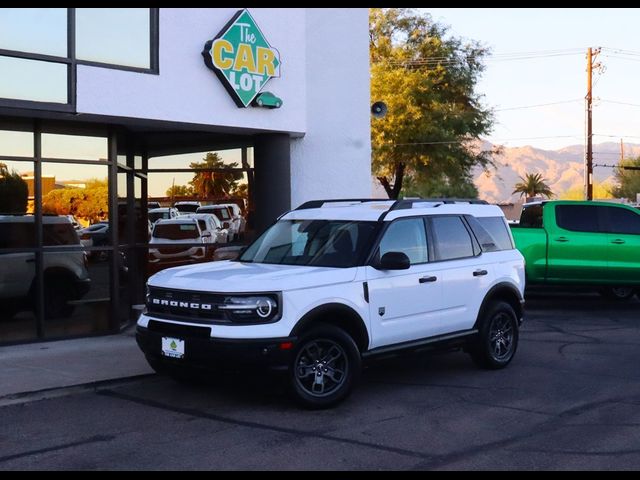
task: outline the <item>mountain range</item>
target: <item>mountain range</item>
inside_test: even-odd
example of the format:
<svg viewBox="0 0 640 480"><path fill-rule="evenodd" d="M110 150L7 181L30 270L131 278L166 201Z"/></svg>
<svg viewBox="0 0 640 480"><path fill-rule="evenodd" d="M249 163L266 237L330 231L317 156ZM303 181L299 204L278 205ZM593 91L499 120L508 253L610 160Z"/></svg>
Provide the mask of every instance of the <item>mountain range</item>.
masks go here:
<svg viewBox="0 0 640 480"><path fill-rule="evenodd" d="M478 168L473 171L474 182L478 189L480 198L492 203L515 202L521 198L519 194L512 194L515 184L527 173L541 173L557 198L568 190L584 186L584 145L573 145L556 150L546 150L530 146L516 147L504 147L501 155L495 157L495 167L486 172ZM617 165L620 157L620 144L615 142L594 143L594 183L614 183L614 168L595 166L600 164ZM624 144L624 157L639 156L640 152L640 144ZM491 148L491 143L483 142L483 149Z"/></svg>

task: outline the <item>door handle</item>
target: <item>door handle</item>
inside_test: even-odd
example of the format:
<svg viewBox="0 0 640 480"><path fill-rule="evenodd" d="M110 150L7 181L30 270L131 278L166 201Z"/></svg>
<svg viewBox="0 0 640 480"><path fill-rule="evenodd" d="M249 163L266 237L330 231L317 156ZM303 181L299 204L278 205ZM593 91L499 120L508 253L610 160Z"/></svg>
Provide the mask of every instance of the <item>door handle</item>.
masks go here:
<svg viewBox="0 0 640 480"><path fill-rule="evenodd" d="M487 270L477 270L473 272L473 275L474 277L487 275L488 274Z"/></svg>
<svg viewBox="0 0 640 480"><path fill-rule="evenodd" d="M425 276L427 277L422 277L419 279L419 283L426 283L438 281L436 276Z"/></svg>
<svg viewBox="0 0 640 480"><path fill-rule="evenodd" d="M555 239L555 241L565 243L563 242L568 242L569 240L569 239L563 236L561 237L559 237Z"/></svg>
<svg viewBox="0 0 640 480"><path fill-rule="evenodd" d="M28 258L30 259L26 259L25 262L28 263L33 263L35 262L35 258Z"/></svg>
<svg viewBox="0 0 640 480"><path fill-rule="evenodd" d="M621 239L616 239L611 241L612 244L622 244L626 243L625 240Z"/></svg>

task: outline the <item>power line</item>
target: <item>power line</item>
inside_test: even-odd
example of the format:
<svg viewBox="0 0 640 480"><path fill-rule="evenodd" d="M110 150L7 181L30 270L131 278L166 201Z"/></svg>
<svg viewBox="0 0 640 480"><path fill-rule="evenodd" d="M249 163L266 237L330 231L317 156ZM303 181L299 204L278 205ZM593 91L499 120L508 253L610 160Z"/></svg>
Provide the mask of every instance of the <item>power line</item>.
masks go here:
<svg viewBox="0 0 640 480"><path fill-rule="evenodd" d="M614 138L640 138L640 136L624 135L620 135L598 134L592 134L595 136L607 137Z"/></svg>
<svg viewBox="0 0 640 480"><path fill-rule="evenodd" d="M503 111L523 109L548 106L562 104L571 103L579 101L581 102L585 99L580 98L576 99L554 102L528 105L502 108L493 111Z"/></svg>
<svg viewBox="0 0 640 480"><path fill-rule="evenodd" d="M640 166L633 166L617 165L597 164L592 165L595 167L602 167L615 168L627 170L640 170Z"/></svg>
<svg viewBox="0 0 640 480"><path fill-rule="evenodd" d="M616 104L625 105L629 106L640 107L640 104L631 103L627 102L618 101L602 99L599 99L600 102Z"/></svg>
<svg viewBox="0 0 640 480"><path fill-rule="evenodd" d="M422 142L399 143L383 145L386 146L394 147L401 146L429 145L448 144L459 144L463 143L478 140L476 139L470 139L466 140L444 141ZM524 137L508 138L494 139L489 143L500 142L518 140L533 140L540 139L563 138L583 138L578 135L557 135L555 136Z"/></svg>
<svg viewBox="0 0 640 480"><path fill-rule="evenodd" d="M640 51L628 50L615 48L607 47L600 47L604 50L619 54L633 56L640 56Z"/></svg>
<svg viewBox="0 0 640 480"><path fill-rule="evenodd" d="M490 54L485 53L471 54L457 57L443 56L426 57L414 60L408 59L389 59L375 60L371 63L384 63L393 65L416 66L447 66L460 64L463 61L468 61L480 58L489 61L509 61L572 55L581 53L583 49L563 49L521 52L502 53Z"/></svg>

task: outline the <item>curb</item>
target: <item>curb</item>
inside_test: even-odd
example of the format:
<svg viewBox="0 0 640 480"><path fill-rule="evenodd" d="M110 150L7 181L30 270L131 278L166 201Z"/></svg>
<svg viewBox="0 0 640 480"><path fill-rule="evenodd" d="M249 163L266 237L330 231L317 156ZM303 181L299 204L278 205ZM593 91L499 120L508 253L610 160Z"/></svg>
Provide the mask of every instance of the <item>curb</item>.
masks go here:
<svg viewBox="0 0 640 480"><path fill-rule="evenodd" d="M30 403L37 401L45 400L62 397L70 395L97 391L106 388L110 388L129 384L155 376L155 373L142 374L112 379L102 380L91 382L60 387L54 387L38 390L11 394L0 397L0 408L13 405L18 405Z"/></svg>

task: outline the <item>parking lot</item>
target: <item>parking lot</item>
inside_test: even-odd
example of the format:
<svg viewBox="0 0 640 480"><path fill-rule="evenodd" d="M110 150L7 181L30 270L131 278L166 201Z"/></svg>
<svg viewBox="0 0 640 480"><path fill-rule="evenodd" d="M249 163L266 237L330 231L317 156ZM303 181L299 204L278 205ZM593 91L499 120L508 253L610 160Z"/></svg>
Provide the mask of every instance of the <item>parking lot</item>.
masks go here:
<svg viewBox="0 0 640 480"><path fill-rule="evenodd" d="M529 296L519 349L512 364L503 371L478 371L467 356L460 352L417 354L377 361L367 367L351 398L333 410L305 411L295 406L273 378L226 378L207 386L187 386L156 376L92 392L0 408L0 469L466 469L637 469L640 461L640 300L624 304L605 302L595 294L538 292Z"/></svg>

